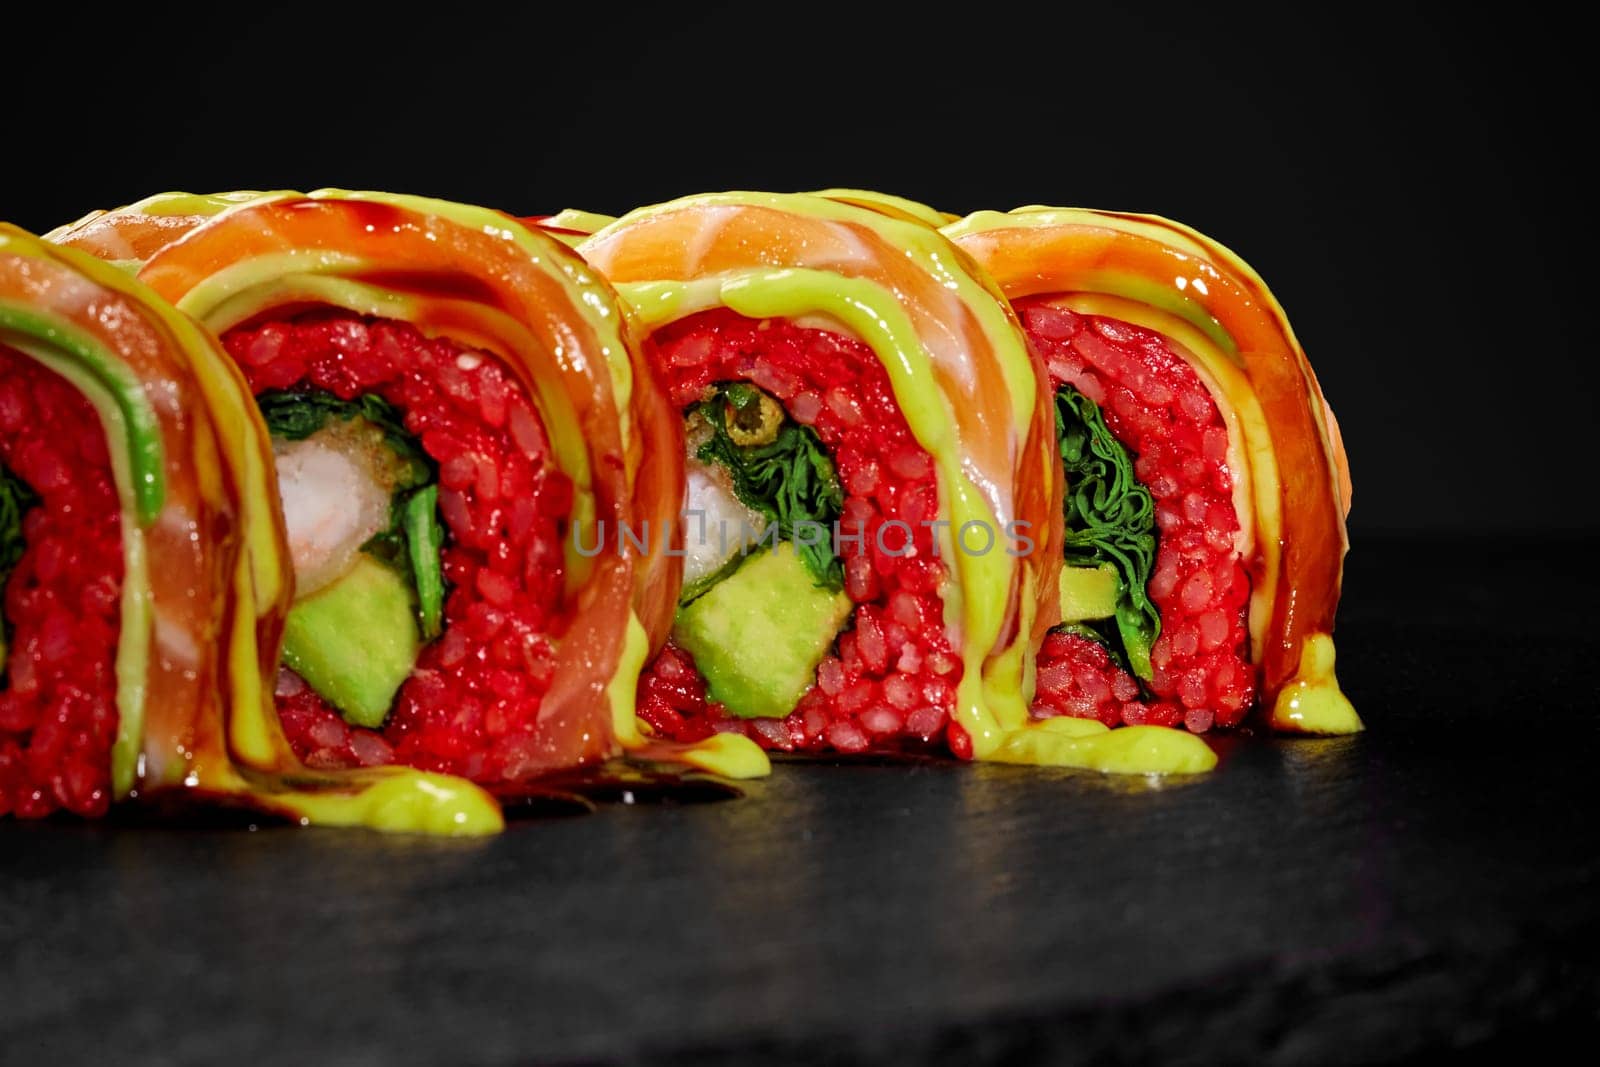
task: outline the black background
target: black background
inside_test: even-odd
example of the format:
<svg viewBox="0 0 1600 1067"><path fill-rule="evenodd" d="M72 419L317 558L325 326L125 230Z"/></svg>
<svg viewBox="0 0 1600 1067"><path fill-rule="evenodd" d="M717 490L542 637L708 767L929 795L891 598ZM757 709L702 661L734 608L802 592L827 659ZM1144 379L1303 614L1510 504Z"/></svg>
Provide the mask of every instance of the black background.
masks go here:
<svg viewBox="0 0 1600 1067"><path fill-rule="evenodd" d="M1591 348L1576 322L1593 280L1573 251L1591 238L1585 172L1573 158L1589 124L1581 33L1510 9L1425 14L1395 3L1367 12L1196 4L1164 10L1108 11L1098 5L974 6L959 18L936 18L931 7L848 6L848 18L781 4L664 5L645 13L591 3L490 16L450 3L448 17L346 16L318 6L287 15L129 13L114 24L38 27L8 80L7 143L15 147L4 170L0 216L36 230L157 191L338 186L424 193L536 214L574 205L611 213L687 193L734 188L878 187L958 212L1039 202L1153 212L1182 220L1231 246L1258 269L1286 307L1342 422L1356 480L1354 533L1600 528L1600 495L1570 491L1588 478L1595 405Z"/></svg>

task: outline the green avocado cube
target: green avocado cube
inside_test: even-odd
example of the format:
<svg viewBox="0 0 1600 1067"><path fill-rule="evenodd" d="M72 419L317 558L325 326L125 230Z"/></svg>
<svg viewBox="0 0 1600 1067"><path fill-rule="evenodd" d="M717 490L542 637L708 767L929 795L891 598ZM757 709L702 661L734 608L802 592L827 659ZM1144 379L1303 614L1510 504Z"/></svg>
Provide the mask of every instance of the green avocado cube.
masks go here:
<svg viewBox="0 0 1600 1067"><path fill-rule="evenodd" d="M413 595L408 581L394 569L362 553L351 570L335 582L295 603L288 616L284 636L283 660L351 724L376 729L384 723L398 689L413 669L420 646Z"/></svg>
<svg viewBox="0 0 1600 1067"><path fill-rule="evenodd" d="M710 697L724 704L732 714L747 718L787 716L813 683L816 668L832 646L854 605L847 595L816 586L814 578L789 542L747 558L743 565L677 613L673 632L675 641L692 655L707 681Z"/></svg>
<svg viewBox="0 0 1600 1067"><path fill-rule="evenodd" d="M1059 585L1062 621L1068 623L1108 618L1116 613L1119 585L1117 573L1110 566L1090 567L1067 567L1062 568Z"/></svg>

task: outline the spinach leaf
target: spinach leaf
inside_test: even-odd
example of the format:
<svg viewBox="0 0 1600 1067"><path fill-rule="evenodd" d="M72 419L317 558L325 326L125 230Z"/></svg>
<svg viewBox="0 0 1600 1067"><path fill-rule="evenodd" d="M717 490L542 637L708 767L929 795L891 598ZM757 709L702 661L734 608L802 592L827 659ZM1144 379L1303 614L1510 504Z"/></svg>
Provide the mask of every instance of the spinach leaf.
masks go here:
<svg viewBox="0 0 1600 1067"><path fill-rule="evenodd" d="M438 513L438 488L436 484L417 489L407 500L403 510L402 524L418 598L423 640L431 640L442 633L442 612L445 589L440 563L444 534L444 529Z"/></svg>
<svg viewBox="0 0 1600 1067"><path fill-rule="evenodd" d="M22 532L22 519L26 512L38 502L38 498L31 488L0 463L0 588L21 557L25 549Z"/></svg>
<svg viewBox="0 0 1600 1067"><path fill-rule="evenodd" d="M743 503L778 525L778 538L793 540L799 522L819 523L824 532L820 543L795 546L818 586L837 591L843 587L843 563L833 551L834 524L842 512L843 494L831 459L813 430L786 419L770 443L741 447L729 436L726 419L730 404L741 411L759 400L754 388L739 382L718 387L712 396L698 406L713 431L711 436L698 450L695 457L703 463L716 462L729 470L735 493Z"/></svg>
<svg viewBox="0 0 1600 1067"><path fill-rule="evenodd" d="M426 481L429 462L417 439L404 428L403 417L398 409L377 394L364 394L352 400L345 400L331 393L317 389L269 390L258 395L256 401L272 437L295 441L302 440L321 430L331 419L345 421L360 418L382 431L385 443L400 459L424 469L415 474L413 487Z"/></svg>
<svg viewBox="0 0 1600 1067"><path fill-rule="evenodd" d="M0 463L0 594L2 594L13 570L25 551L21 522L26 512L39 501L32 489ZM4 622L0 619L0 671L5 667L9 634Z"/></svg>
<svg viewBox="0 0 1600 1067"><path fill-rule="evenodd" d="M1160 631L1160 616L1146 590L1155 562L1157 537L1152 496L1134 475L1132 454L1110 433L1097 403L1067 385L1056 392L1056 430L1066 476L1064 560L1070 566L1112 565L1120 584L1116 617L1117 628L1134 674L1147 681L1151 676L1149 650Z"/></svg>
<svg viewBox="0 0 1600 1067"><path fill-rule="evenodd" d="M298 441L314 435L331 421L360 419L381 431L384 444L400 462L391 503L389 527L366 540L361 550L410 577L418 596L418 625L424 641L438 637L442 627L442 607L446 586L442 571L443 527L437 512L437 470L415 436L405 429L401 412L381 396L369 393L347 401L321 389L267 390L255 398L272 437Z"/></svg>

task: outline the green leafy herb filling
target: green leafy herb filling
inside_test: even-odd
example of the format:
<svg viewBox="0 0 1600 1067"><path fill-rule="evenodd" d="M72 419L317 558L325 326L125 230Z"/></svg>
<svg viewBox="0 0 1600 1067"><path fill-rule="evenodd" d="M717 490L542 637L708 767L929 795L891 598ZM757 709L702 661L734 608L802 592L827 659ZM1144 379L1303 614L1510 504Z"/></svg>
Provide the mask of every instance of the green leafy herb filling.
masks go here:
<svg viewBox="0 0 1600 1067"><path fill-rule="evenodd" d="M753 387L740 383L720 385L697 409L711 427L711 436L697 449L696 458L703 463L717 462L729 471L735 493L744 504L778 525L778 539L795 540L797 551L819 587L837 591L843 587L843 566L833 547L834 524L842 512L843 495L833 463L813 430L786 418L769 444L738 446L728 433L727 412L743 413L758 404L761 396ZM802 541L794 533L802 522L820 525L820 536L814 526Z"/></svg>
<svg viewBox="0 0 1600 1067"><path fill-rule="evenodd" d="M1112 435L1096 402L1069 386L1060 387L1056 395L1056 429L1066 477L1064 560L1068 566L1113 566L1120 582L1115 622L1120 642L1133 673L1147 681L1151 676L1149 650L1160 630L1160 615L1146 592L1155 561L1157 537L1152 496L1134 475L1132 454Z"/></svg>
<svg viewBox="0 0 1600 1067"><path fill-rule="evenodd" d="M294 441L303 440L322 430L330 421L362 420L381 431L384 443L398 461L389 527L370 538L361 550L408 576L417 592L419 629L424 640L436 638L442 630L442 607L446 586L442 571L443 527L437 511L437 470L414 435L405 429L401 412L382 397L369 393L348 401L321 390L269 390L255 398L272 437Z"/></svg>
<svg viewBox="0 0 1600 1067"><path fill-rule="evenodd" d="M0 462L0 595L3 593L12 572L25 550L22 528L23 518L27 511L38 502L37 494ZM9 626L0 618L0 670L4 669L10 634Z"/></svg>

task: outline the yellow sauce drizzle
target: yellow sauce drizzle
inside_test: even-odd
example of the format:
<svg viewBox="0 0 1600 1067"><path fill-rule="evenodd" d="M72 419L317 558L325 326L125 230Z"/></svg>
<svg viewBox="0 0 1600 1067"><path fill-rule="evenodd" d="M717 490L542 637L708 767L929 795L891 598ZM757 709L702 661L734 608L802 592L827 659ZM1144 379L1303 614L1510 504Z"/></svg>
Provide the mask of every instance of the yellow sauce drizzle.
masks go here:
<svg viewBox="0 0 1600 1067"><path fill-rule="evenodd" d="M1178 730L1154 726L1128 726L1111 729L1098 721L1064 717L1036 721L1029 728L1008 733L1004 743L986 758L991 761L1082 768L1117 774L1200 774L1214 768L1218 757L1200 737Z"/></svg>
<svg viewBox="0 0 1600 1067"><path fill-rule="evenodd" d="M1281 730L1320 735L1344 735L1362 732L1364 726L1353 706L1340 689L1335 673L1335 647L1331 634L1313 633L1304 637L1298 671L1281 690L1274 704L1271 719L1273 727Z"/></svg>
<svg viewBox="0 0 1600 1067"><path fill-rule="evenodd" d="M905 217L936 229L955 221L957 217L940 211L928 205L902 197L871 190L848 188L830 188L816 191L813 195L848 204L871 208L892 217Z"/></svg>
<svg viewBox="0 0 1600 1067"><path fill-rule="evenodd" d="M574 208L566 208L540 222L540 228L550 227L562 230L576 231L572 233L550 233L549 235L566 244L572 246L606 226L616 221L615 217Z"/></svg>
<svg viewBox="0 0 1600 1067"><path fill-rule="evenodd" d="M297 817L302 824L333 827L360 826L387 832L422 833L449 836L481 836L500 832L505 827L500 805L487 793L463 779L405 768L384 768L349 772L347 789L308 789L287 793L263 793L265 800Z"/></svg>
<svg viewBox="0 0 1600 1067"><path fill-rule="evenodd" d="M210 194L195 194L180 192L171 192L156 194L120 210L148 215L163 216L195 215L210 217L242 204L247 204L269 196L282 195L260 191L240 190Z"/></svg>
<svg viewBox="0 0 1600 1067"><path fill-rule="evenodd" d="M613 731L624 750L646 759L669 759L732 779L750 779L770 776L771 764L766 753L748 737L736 734L720 734L692 743L672 743L656 741L644 735L635 713L638 678L649 651L647 635L636 614L630 610L624 647L616 673L606 689L611 708Z"/></svg>

